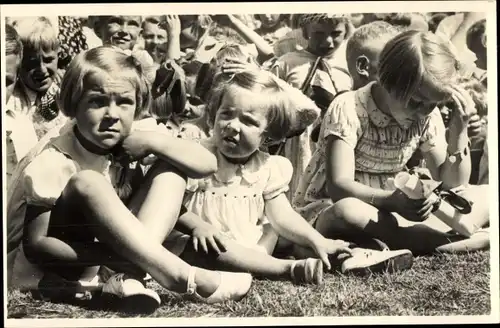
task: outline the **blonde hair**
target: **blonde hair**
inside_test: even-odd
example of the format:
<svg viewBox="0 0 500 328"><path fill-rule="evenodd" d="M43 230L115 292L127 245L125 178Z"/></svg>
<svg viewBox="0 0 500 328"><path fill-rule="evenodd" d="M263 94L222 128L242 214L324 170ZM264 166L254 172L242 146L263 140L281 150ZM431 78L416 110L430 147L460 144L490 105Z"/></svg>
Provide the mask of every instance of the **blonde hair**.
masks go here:
<svg viewBox="0 0 500 328"><path fill-rule="evenodd" d="M252 70L235 74L231 76L221 73L216 76L214 80L214 88L208 101L207 108L207 116L209 126L213 127L216 115L219 109L224 97L228 92L232 92L236 89L243 89L251 92L255 94L257 99L266 99L265 106L267 110L266 116L268 125L265 131L265 136L277 140L281 140L287 136L291 130L297 127L301 109L313 109L316 118L319 111L313 102L298 90L291 87L285 82L280 80L267 71L261 70Z"/></svg>
<svg viewBox="0 0 500 328"><path fill-rule="evenodd" d="M195 94L204 101L208 99L214 83L215 76L220 73L221 67L227 59L236 59L242 61L246 61L250 56L243 51L240 45L232 43L228 43L221 47L221 49L217 52L208 65L206 63L199 72L195 82Z"/></svg>
<svg viewBox="0 0 500 328"><path fill-rule="evenodd" d="M394 97L405 104L416 94L422 85L429 86L440 93L447 94L446 89L457 80L461 67L450 42L430 32L422 32L412 30L401 33L389 41L385 46L380 56L378 70L378 78L381 85Z"/></svg>
<svg viewBox="0 0 500 328"><path fill-rule="evenodd" d="M79 54L73 59L64 75L61 84L61 88L58 99L59 106L62 112L67 116L71 118L75 117L78 104L85 91L84 81L91 75L105 73L119 77L130 81L136 89L136 106L135 118L141 118L148 113L150 102L150 89L148 81L143 74L140 62L134 57L126 54L111 47L101 46Z"/></svg>
<svg viewBox="0 0 500 328"><path fill-rule="evenodd" d="M59 43L56 29L55 28L48 17L41 16L39 17L24 17L13 22L13 25L17 32L24 48L24 52L34 51L39 52L40 50L47 51L57 51L59 48Z"/></svg>

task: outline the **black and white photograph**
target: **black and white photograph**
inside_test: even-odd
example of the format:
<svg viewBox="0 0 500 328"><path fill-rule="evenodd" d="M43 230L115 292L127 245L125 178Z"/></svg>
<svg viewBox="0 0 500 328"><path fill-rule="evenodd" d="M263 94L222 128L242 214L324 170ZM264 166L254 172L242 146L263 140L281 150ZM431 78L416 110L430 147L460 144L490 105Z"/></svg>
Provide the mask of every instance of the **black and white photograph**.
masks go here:
<svg viewBox="0 0 500 328"><path fill-rule="evenodd" d="M497 122L496 5L494 1L335 1L327 2L97 4L1 5L2 83L2 152L4 268L4 318L7 327L152 325L283 324L465 323L499 322Z"/></svg>

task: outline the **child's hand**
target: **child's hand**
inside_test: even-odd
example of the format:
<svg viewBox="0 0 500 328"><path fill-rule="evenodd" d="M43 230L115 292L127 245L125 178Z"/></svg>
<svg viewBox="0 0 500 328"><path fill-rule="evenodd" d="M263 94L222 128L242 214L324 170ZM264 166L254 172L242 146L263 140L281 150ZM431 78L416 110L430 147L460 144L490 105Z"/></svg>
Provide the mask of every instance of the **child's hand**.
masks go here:
<svg viewBox="0 0 500 328"><path fill-rule="evenodd" d="M453 110L451 111L450 122L450 129L455 128L456 132L460 132L468 128L469 122L476 113L475 105L473 100L468 93L468 92L461 87L457 86L453 86L450 91L454 106Z"/></svg>
<svg viewBox="0 0 500 328"><path fill-rule="evenodd" d="M351 254L351 250L349 248L349 243L342 240L336 240L321 238L320 240L313 242L311 246L316 253L322 261L326 266L328 270L331 270L331 265L329 259L328 260L329 255L336 255L344 253L345 254Z"/></svg>
<svg viewBox="0 0 500 328"><path fill-rule="evenodd" d="M180 35L181 29L181 23L178 15L166 15L165 18L165 22L162 23L162 27L166 30L169 37L178 36Z"/></svg>
<svg viewBox="0 0 500 328"><path fill-rule="evenodd" d="M468 130L468 134L469 138L473 138L478 136L481 134L483 126L483 122L480 117L479 115L475 114L473 115L472 115L469 121Z"/></svg>
<svg viewBox="0 0 500 328"><path fill-rule="evenodd" d="M151 154L150 142L152 139L151 132L141 131L134 131L122 141L118 151L117 157L122 160L126 160L129 162L133 162L142 159Z"/></svg>
<svg viewBox="0 0 500 328"><path fill-rule="evenodd" d="M387 200L385 208L391 212L395 212L401 215L410 221L419 222L423 222L429 217L432 212L434 203L430 199L430 197L421 199L412 199L408 197L405 193L398 189L397 188Z"/></svg>
<svg viewBox="0 0 500 328"><path fill-rule="evenodd" d="M240 73L245 71L254 70L258 69L259 67L249 59L247 62L243 61L230 58L232 59L226 59L226 62L221 66L222 73L229 74L235 74Z"/></svg>
<svg viewBox="0 0 500 328"><path fill-rule="evenodd" d="M198 245L200 244L204 252L208 254L208 245L219 254L227 250L222 236L220 232L214 227L210 224L206 223L193 229L192 234L192 238L194 250L198 253Z"/></svg>

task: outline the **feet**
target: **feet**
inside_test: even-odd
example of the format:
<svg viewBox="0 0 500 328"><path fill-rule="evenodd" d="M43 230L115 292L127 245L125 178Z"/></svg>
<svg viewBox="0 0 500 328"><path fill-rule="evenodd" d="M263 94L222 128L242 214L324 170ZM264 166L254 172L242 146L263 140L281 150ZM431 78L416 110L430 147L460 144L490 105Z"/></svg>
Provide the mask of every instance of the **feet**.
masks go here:
<svg viewBox="0 0 500 328"><path fill-rule="evenodd" d="M129 311L149 313L156 311L155 310L160 306L161 302L159 295L154 291L145 287L144 282L138 280L121 273L112 276L104 285L102 289L102 297L104 298L108 297L117 298L124 303L119 307Z"/></svg>
<svg viewBox="0 0 500 328"><path fill-rule="evenodd" d="M344 260L341 267L341 273L352 273L358 275L368 275L372 273L383 272L393 273L394 272L406 270L411 268L413 263L413 256L410 250L396 250L392 251L388 249L382 251L359 248L354 248L352 251L352 256Z"/></svg>
<svg viewBox="0 0 500 328"><path fill-rule="evenodd" d="M187 291L183 296L190 299L210 304L223 302L228 300L239 301L247 294L251 286L252 280L252 276L247 273L238 273L218 271L220 275L220 283L214 293L207 297L203 297L196 292L197 286L195 280L195 276L197 269L196 267L191 267L189 272L187 286Z"/></svg>
<svg viewBox="0 0 500 328"><path fill-rule="evenodd" d="M102 290L103 285L99 278L97 275L93 280L89 281L79 280L81 281L69 281L53 273L45 273L44 275L38 284L38 296L43 300L56 302L61 301L88 300L92 299L94 293Z"/></svg>
<svg viewBox="0 0 500 328"><path fill-rule="evenodd" d="M293 261L290 271L292 281L296 284L313 284L317 285L322 284L323 280L323 262L319 259L308 258L304 260Z"/></svg>

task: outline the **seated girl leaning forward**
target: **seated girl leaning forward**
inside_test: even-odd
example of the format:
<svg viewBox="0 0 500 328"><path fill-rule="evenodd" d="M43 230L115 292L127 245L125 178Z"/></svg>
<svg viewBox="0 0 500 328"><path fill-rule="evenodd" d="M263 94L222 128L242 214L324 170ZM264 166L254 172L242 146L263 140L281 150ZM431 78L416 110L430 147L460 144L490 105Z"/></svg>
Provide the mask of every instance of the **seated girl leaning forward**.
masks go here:
<svg viewBox="0 0 500 328"><path fill-rule="evenodd" d="M223 72L216 77L215 88L207 108L213 127L213 136L201 142L217 156L219 166L217 172L206 178L188 180L184 204L188 212L177 221L184 250L180 257L191 263L202 263L208 267L220 267L236 271L246 271L258 276L273 279L289 279L295 283L309 283L318 284L322 282L323 266L331 268L329 255L348 255L351 251L345 241L326 239L314 230L301 216L294 211L285 195L291 178L293 169L289 160L284 157L263 152L258 149L267 137L279 139L302 129L319 116L319 110L309 98L270 73L262 70L249 70L229 76ZM271 256L278 237L274 231L291 241L312 251L311 257L301 260L279 259ZM182 231L190 234L192 243L187 243ZM201 256L197 252L201 247L207 255Z"/></svg>
<svg viewBox="0 0 500 328"><path fill-rule="evenodd" d="M419 149L434 180L443 181L443 188L447 190L468 184L471 168L471 163L467 131L468 121L474 114L474 105L466 91L456 85L460 66L447 41L429 32L408 31L400 34L386 44L380 56L378 81L372 82L358 90L342 94L332 102L323 122L318 148L303 177L294 199L294 207L325 236L341 238L368 237L378 238L394 249L410 249L413 253L424 254L436 251L455 252L485 248L489 247L489 233L481 228L489 223L487 191L478 192L484 186L466 186L465 190L457 193L474 202L471 213L462 217L460 223L471 227L468 238L449 231L452 229L431 214L434 205L429 199L410 199L394 187L391 179L402 170L413 153ZM445 137L445 128L437 105L451 99L456 104L450 122L448 144Z"/></svg>
<svg viewBox="0 0 500 328"><path fill-rule="evenodd" d="M109 47L97 47L75 57L64 76L59 102L63 111L76 122L73 128L64 129L43 148L23 170L8 200L8 254L17 252L11 276L14 284L23 286L22 277L44 274L38 284L40 295L49 299L70 297L92 285L99 266L104 265L117 273L102 284L102 295L118 297L119 303L137 310L151 311L160 305L160 298L154 291L145 288L143 280L147 272L163 287L176 292L188 291L186 295L208 302L240 299L248 292L252 279L250 275L210 271L190 266L161 245L178 219L187 176L199 178L216 170L216 159L200 145L154 132L131 130L134 118L141 117L148 107L150 96L147 82L142 74L141 66L135 58ZM143 177L139 165L131 166L136 160L151 154L159 158ZM60 281L66 282L68 287L55 294L52 285Z"/></svg>

